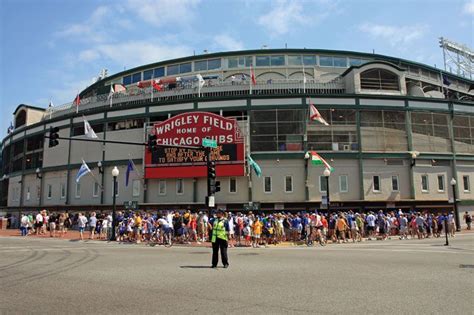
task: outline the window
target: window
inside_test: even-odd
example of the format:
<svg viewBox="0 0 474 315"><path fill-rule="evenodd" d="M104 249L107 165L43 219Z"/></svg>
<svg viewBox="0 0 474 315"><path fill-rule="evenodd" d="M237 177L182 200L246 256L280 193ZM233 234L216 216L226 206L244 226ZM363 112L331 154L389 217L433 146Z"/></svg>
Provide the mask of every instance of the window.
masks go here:
<svg viewBox="0 0 474 315"><path fill-rule="evenodd" d="M285 192L288 193L292 193L293 191L293 177L291 176L285 176Z"/></svg>
<svg viewBox="0 0 474 315"><path fill-rule="evenodd" d="M183 194L184 192L184 186L183 179L177 179L176 182L176 193L179 194Z"/></svg>
<svg viewBox="0 0 474 315"><path fill-rule="evenodd" d="M285 57L283 55L279 55L277 56L271 56L271 66L284 66L285 64Z"/></svg>
<svg viewBox="0 0 474 315"><path fill-rule="evenodd" d="M322 193L326 193L327 192L327 188L328 180L326 176L319 176L319 185L320 189L318 190Z"/></svg>
<svg viewBox="0 0 474 315"><path fill-rule="evenodd" d="M153 70L151 69L152 70L147 70L143 72L143 80L149 80L153 78Z"/></svg>
<svg viewBox="0 0 474 315"><path fill-rule="evenodd" d="M163 67L158 67L160 68L155 68L153 71L154 78L164 77L165 75L165 68Z"/></svg>
<svg viewBox="0 0 474 315"><path fill-rule="evenodd" d="M445 189L445 184L444 175L439 175L437 176L438 186L438 190L439 192L443 192Z"/></svg>
<svg viewBox="0 0 474 315"><path fill-rule="evenodd" d="M303 56L303 62L305 66L313 66L317 64L316 60L316 56L312 55L305 55L307 56Z"/></svg>
<svg viewBox="0 0 474 315"><path fill-rule="evenodd" d="M98 197L99 195L100 187L98 182L94 182L93 185L93 197Z"/></svg>
<svg viewBox="0 0 474 315"><path fill-rule="evenodd" d="M347 67L347 59L344 57L334 57L333 60L334 67Z"/></svg>
<svg viewBox="0 0 474 315"><path fill-rule="evenodd" d="M131 75L129 75L124 77L123 78L123 85L130 85L132 83L132 79Z"/></svg>
<svg viewBox="0 0 474 315"><path fill-rule="evenodd" d="M65 183L61 183L60 188L61 194L60 198L63 199L67 198L66 197L66 185Z"/></svg>
<svg viewBox="0 0 474 315"><path fill-rule="evenodd" d="M340 175L339 178L339 191L342 192L348 192L348 176L346 175Z"/></svg>
<svg viewBox="0 0 474 315"><path fill-rule="evenodd" d="M370 69L363 72L360 75L361 89L382 90L391 90L398 91L400 90L399 81L398 75L390 71L384 69L380 69Z"/></svg>
<svg viewBox="0 0 474 315"><path fill-rule="evenodd" d="M75 198L80 198L81 194L81 184L76 182L75 189Z"/></svg>
<svg viewBox="0 0 474 315"><path fill-rule="evenodd" d="M463 177L463 188L464 192L469 192L470 190L470 181L469 176L465 175Z"/></svg>
<svg viewBox="0 0 474 315"><path fill-rule="evenodd" d="M51 199L52 197L52 186L53 185L49 184L47 186L47 199Z"/></svg>
<svg viewBox="0 0 474 315"><path fill-rule="evenodd" d="M228 68L249 68L252 63L252 59L254 59L250 56L245 56L240 57L232 57L227 59L228 64Z"/></svg>
<svg viewBox="0 0 474 315"><path fill-rule="evenodd" d="M375 110L371 111L367 110L361 110L360 112L362 144L362 149L368 151L406 151L408 147L408 139L406 131L405 112L401 111L387 111Z"/></svg>
<svg viewBox="0 0 474 315"><path fill-rule="evenodd" d="M136 73L132 75L132 83L136 83L140 81L141 81L141 72L137 73Z"/></svg>
<svg viewBox="0 0 474 315"><path fill-rule="evenodd" d="M229 179L229 193L236 193L237 191L236 178L232 177L230 178Z"/></svg>
<svg viewBox="0 0 474 315"><path fill-rule="evenodd" d="M207 65L207 60L202 60L204 61L196 61L194 64L194 70L196 71L200 71L207 70L208 64Z"/></svg>
<svg viewBox="0 0 474 315"><path fill-rule="evenodd" d="M31 196L30 192L30 188L28 185L26 195L26 200L29 201Z"/></svg>
<svg viewBox="0 0 474 315"><path fill-rule="evenodd" d="M397 175L393 175L391 178L392 184L392 191L399 191L399 177Z"/></svg>
<svg viewBox="0 0 474 315"><path fill-rule="evenodd" d="M332 67L333 65L333 57L327 56L320 56L319 58L319 62L320 66L324 67L324 66L328 67Z"/></svg>
<svg viewBox="0 0 474 315"><path fill-rule="evenodd" d="M109 122L107 125L107 131L114 131L118 130L143 128L144 124L144 120L142 119L130 119L126 120L113 122Z"/></svg>
<svg viewBox="0 0 474 315"><path fill-rule="evenodd" d="M421 178L421 188L422 192L427 192L429 191L428 176L429 175L422 175Z"/></svg>
<svg viewBox="0 0 474 315"><path fill-rule="evenodd" d="M379 192L381 191L381 187L380 176L373 176L373 192Z"/></svg>
<svg viewBox="0 0 474 315"><path fill-rule="evenodd" d="M158 193L160 195L166 195L166 180L159 180L159 184Z"/></svg>
<svg viewBox="0 0 474 315"><path fill-rule="evenodd" d="M18 127L22 126L26 124L26 110L20 110L16 116L15 119L15 128L20 128Z"/></svg>
<svg viewBox="0 0 474 315"><path fill-rule="evenodd" d="M412 112L411 115L413 139L413 148L418 151L423 152L452 152L450 130L449 123L451 114L424 112ZM455 134L457 130L453 127ZM456 120L453 119L453 126Z"/></svg>
<svg viewBox="0 0 474 315"><path fill-rule="evenodd" d="M184 63L179 65L180 70L178 71L181 73L187 73L192 71L192 63L190 62L188 63Z"/></svg>
<svg viewBox="0 0 474 315"><path fill-rule="evenodd" d="M135 197L139 197L140 195L140 184L141 186L140 180L133 180L132 185L132 196Z"/></svg>
<svg viewBox="0 0 474 315"><path fill-rule="evenodd" d="M270 66L270 56L256 56L256 66Z"/></svg>
<svg viewBox="0 0 474 315"><path fill-rule="evenodd" d="M175 75L179 74L179 65L171 65L167 67L167 74L168 76Z"/></svg>
<svg viewBox="0 0 474 315"><path fill-rule="evenodd" d="M208 70L219 69L221 68L221 59L219 58L215 59L208 60Z"/></svg>
<svg viewBox="0 0 474 315"><path fill-rule="evenodd" d="M264 192L267 193L271 193L272 191L272 181L271 177L264 177L264 182L263 180L264 188Z"/></svg>
<svg viewBox="0 0 474 315"><path fill-rule="evenodd" d="M298 55L290 55L286 58L288 58L288 65L293 66L297 66L302 65L302 56Z"/></svg>

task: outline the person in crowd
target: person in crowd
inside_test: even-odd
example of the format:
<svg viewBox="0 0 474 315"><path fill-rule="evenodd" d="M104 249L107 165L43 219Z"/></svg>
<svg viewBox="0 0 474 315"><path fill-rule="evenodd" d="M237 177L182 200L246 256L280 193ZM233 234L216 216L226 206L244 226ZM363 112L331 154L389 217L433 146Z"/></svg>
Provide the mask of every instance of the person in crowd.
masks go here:
<svg viewBox="0 0 474 315"><path fill-rule="evenodd" d="M81 240L84 240L84 235L83 235L86 225L88 221L86 217L81 213L79 213L78 216L77 224L78 226Z"/></svg>
<svg viewBox="0 0 474 315"><path fill-rule="evenodd" d="M22 213L20 221L20 226L21 236L27 236L28 234L29 219L27 215Z"/></svg>
<svg viewBox="0 0 474 315"><path fill-rule="evenodd" d="M95 233L97 224L97 220L96 213L94 212L92 212L89 219L90 238L92 240L94 240Z"/></svg>
<svg viewBox="0 0 474 315"><path fill-rule="evenodd" d="M467 210L463 216L463 218L467 226L467 230L471 230L472 218L472 217L468 212Z"/></svg>

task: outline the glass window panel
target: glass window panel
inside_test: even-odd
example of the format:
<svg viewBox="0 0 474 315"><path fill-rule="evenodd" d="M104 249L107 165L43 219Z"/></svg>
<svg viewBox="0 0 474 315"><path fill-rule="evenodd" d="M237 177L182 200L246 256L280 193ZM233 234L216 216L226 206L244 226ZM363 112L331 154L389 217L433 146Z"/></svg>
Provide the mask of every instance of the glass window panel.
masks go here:
<svg viewBox="0 0 474 315"><path fill-rule="evenodd" d="M320 192L327 192L327 178L324 176L320 176L319 179L320 188Z"/></svg>
<svg viewBox="0 0 474 315"><path fill-rule="evenodd" d="M292 192L293 190L293 177L291 176L285 176L285 192Z"/></svg>
<svg viewBox="0 0 474 315"><path fill-rule="evenodd" d="M304 55L303 58L303 62L305 66L315 66L317 64L316 60L316 56L314 55Z"/></svg>
<svg viewBox="0 0 474 315"><path fill-rule="evenodd" d="M362 60L357 58L349 58L349 65L352 66L358 66L362 64Z"/></svg>
<svg viewBox="0 0 474 315"><path fill-rule="evenodd" d="M252 136L251 139L251 147L252 151L277 151L277 145L276 136Z"/></svg>
<svg viewBox="0 0 474 315"><path fill-rule="evenodd" d="M438 190L440 191L444 191L444 176L442 175L438 175L437 180L438 178Z"/></svg>
<svg viewBox="0 0 474 315"><path fill-rule="evenodd" d="M208 65L207 64L207 60L202 60L204 61L198 61L194 62L194 71L200 71L207 70Z"/></svg>
<svg viewBox="0 0 474 315"><path fill-rule="evenodd" d="M186 63L180 64L180 73L187 73L192 71L192 63L190 62L188 63Z"/></svg>
<svg viewBox="0 0 474 315"><path fill-rule="evenodd" d="M166 193L166 180L159 180L159 192L158 190L159 195L165 195Z"/></svg>
<svg viewBox="0 0 474 315"><path fill-rule="evenodd" d="M232 177L230 178L229 179L229 192L232 193L236 193L237 191L236 178Z"/></svg>
<svg viewBox="0 0 474 315"><path fill-rule="evenodd" d="M132 195L133 197L137 197L140 196L140 180L134 180L132 185L133 185L132 191Z"/></svg>
<svg viewBox="0 0 474 315"><path fill-rule="evenodd" d="M347 175L342 175L340 176L339 177L339 184L340 192L348 192L348 182L347 184L348 179Z"/></svg>
<svg viewBox="0 0 474 315"><path fill-rule="evenodd" d="M470 180L469 176L465 175L463 177L463 190L466 192L470 191Z"/></svg>
<svg viewBox="0 0 474 315"><path fill-rule="evenodd" d="M332 67L333 65L333 57L327 56L320 56L319 58L319 62L320 66L325 66Z"/></svg>
<svg viewBox="0 0 474 315"><path fill-rule="evenodd" d="M136 73L132 75L132 83L136 83L140 81L141 81L141 72L137 73Z"/></svg>
<svg viewBox="0 0 474 315"><path fill-rule="evenodd" d="M277 56L271 56L271 66L284 66L285 64L285 59L283 55L279 55Z"/></svg>
<svg viewBox="0 0 474 315"><path fill-rule="evenodd" d="M239 58L235 57L231 58L227 58L228 66L228 68L237 68L238 66Z"/></svg>
<svg viewBox="0 0 474 315"><path fill-rule="evenodd" d="M392 176L392 191L399 191L399 181L398 176Z"/></svg>
<svg viewBox="0 0 474 315"><path fill-rule="evenodd" d="M298 55L289 55L288 58L288 65L295 66L302 65L302 56Z"/></svg>
<svg viewBox="0 0 474 315"><path fill-rule="evenodd" d="M123 85L130 85L132 82L132 76L130 75L123 77Z"/></svg>
<svg viewBox="0 0 474 315"><path fill-rule="evenodd" d="M177 179L176 182L176 193L179 194L183 194L184 192L184 190L183 179Z"/></svg>
<svg viewBox="0 0 474 315"><path fill-rule="evenodd" d="M422 175L421 178L421 185L422 191L426 192L426 190L427 192L429 188L428 185L428 175Z"/></svg>
<svg viewBox="0 0 474 315"><path fill-rule="evenodd" d="M164 77L165 75L165 68L163 67L158 67L160 68L155 68L154 71L154 78Z"/></svg>
<svg viewBox="0 0 474 315"><path fill-rule="evenodd" d="M219 69L221 68L221 59L219 58L215 59L208 60L208 70Z"/></svg>
<svg viewBox="0 0 474 315"><path fill-rule="evenodd" d="M344 57L334 57L333 60L334 66L337 67L347 67L347 59Z"/></svg>
<svg viewBox="0 0 474 315"><path fill-rule="evenodd" d="M153 78L153 70L147 70L143 72L143 80L149 80Z"/></svg>
<svg viewBox="0 0 474 315"><path fill-rule="evenodd" d="M270 66L270 56L256 56L256 66Z"/></svg>
<svg viewBox="0 0 474 315"><path fill-rule="evenodd" d="M264 177L264 192L267 193L271 193L272 189L272 184L271 177Z"/></svg>
<svg viewBox="0 0 474 315"><path fill-rule="evenodd" d="M179 65L170 65L172 66L167 66L167 74L168 76L175 75L179 74Z"/></svg>
<svg viewBox="0 0 474 315"><path fill-rule="evenodd" d="M373 191L378 192L381 190L380 176L373 176Z"/></svg>

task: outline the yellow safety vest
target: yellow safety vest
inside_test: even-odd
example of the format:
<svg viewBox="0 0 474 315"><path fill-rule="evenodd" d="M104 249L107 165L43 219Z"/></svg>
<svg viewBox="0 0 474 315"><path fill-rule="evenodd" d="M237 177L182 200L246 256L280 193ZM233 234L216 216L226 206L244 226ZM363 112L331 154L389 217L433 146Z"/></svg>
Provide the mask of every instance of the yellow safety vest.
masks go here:
<svg viewBox="0 0 474 315"><path fill-rule="evenodd" d="M217 241L215 240L218 238L227 241L227 234L225 228L224 220L220 220L216 219L213 225L212 238L211 242L213 243Z"/></svg>

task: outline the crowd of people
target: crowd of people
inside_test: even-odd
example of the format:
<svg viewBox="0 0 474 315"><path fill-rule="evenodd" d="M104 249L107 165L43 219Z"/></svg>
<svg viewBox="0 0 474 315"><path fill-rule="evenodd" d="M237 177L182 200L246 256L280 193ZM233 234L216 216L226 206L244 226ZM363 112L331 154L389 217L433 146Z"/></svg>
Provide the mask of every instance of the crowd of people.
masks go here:
<svg viewBox="0 0 474 315"><path fill-rule="evenodd" d="M440 236L446 232L453 237L456 231L454 213L409 212L405 213L401 210L386 212L382 211L362 213L349 210L331 213L318 212L278 213L226 212L229 235L229 247L238 246L247 246L258 247L285 242L319 241L323 246L328 240L334 243L349 242L359 242L363 240L384 239L395 237L402 239L420 239ZM210 241L214 213L203 211L194 212L188 210L184 211L153 211L117 212L115 233L117 241L126 242L163 242L164 237L171 235L175 242L188 243L201 243ZM81 240L85 238L104 240L111 238L113 221L111 212L90 212L87 217L83 212L71 215L66 212L56 213L43 210L35 214L22 214L20 225L21 235L25 236L30 234L43 235L48 234L52 237L63 237L71 228L79 231ZM471 228L472 216L466 212L463 218L469 230Z"/></svg>

